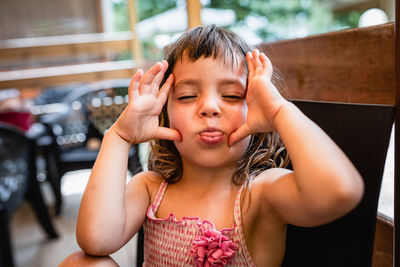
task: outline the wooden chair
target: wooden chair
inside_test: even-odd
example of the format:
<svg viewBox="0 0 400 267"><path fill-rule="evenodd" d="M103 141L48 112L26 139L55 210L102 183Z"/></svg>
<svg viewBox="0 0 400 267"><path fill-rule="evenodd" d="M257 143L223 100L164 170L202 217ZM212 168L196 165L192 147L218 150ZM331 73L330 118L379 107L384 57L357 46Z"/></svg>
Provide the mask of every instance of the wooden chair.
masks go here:
<svg viewBox="0 0 400 267"><path fill-rule="evenodd" d="M337 143L350 159L359 171L363 178L365 186L365 192L361 203L349 214L333 222L319 227L305 228L292 226L288 227L286 252L284 261L282 266L322 266L327 267L332 266L371 266L376 222L377 208L384 167L392 126L394 119L395 107L388 105L369 105L323 102L293 101L309 118L315 122Z"/></svg>
<svg viewBox="0 0 400 267"><path fill-rule="evenodd" d="M387 148L387 141L393 115L384 109L394 109L398 112L399 87L400 83L399 74L395 75L399 71L400 55L394 44L398 46L400 42L395 43L396 29L394 22L370 27L351 29L312 36L304 38L262 44L259 48L267 54L276 69L283 73L290 99L301 100L347 103L354 107L346 107L348 115L343 115L341 110L337 114L329 109L338 104L330 104L325 107L313 104L298 104L301 108L339 143L360 171L366 183L366 194L361 204L351 213L337 222L314 229L302 229L291 227L288 232L288 246L284 266L301 266L300 262L309 266L372 266L389 266L393 266L393 252L399 253L393 238L393 228L398 227L398 223L384 222L390 230L381 231L382 228L375 228L374 216L378 218L378 226L384 221L376 213L376 202L379 195L381 173ZM339 125L323 123L325 120L330 123L337 116L342 116L342 121L336 122L355 130L339 129ZM399 143L399 116L396 118L395 145ZM344 136L355 140L353 144L346 144ZM317 110L321 110L321 115L311 111L311 106ZM359 155L353 153L367 149L371 149ZM378 240L383 243L374 243L374 236L379 236ZM395 158L395 174L399 166ZM360 106L356 103L371 105L371 107ZM376 127L368 126L367 123L376 123ZM400 217L395 208L395 218ZM376 167L369 171L369 165ZM326 257L329 261L319 261ZM326 118L323 111L330 115ZM374 133L365 131L370 128ZM331 265L327 262L337 263ZM394 176L398 180L398 174ZM398 194L397 188L395 199Z"/></svg>

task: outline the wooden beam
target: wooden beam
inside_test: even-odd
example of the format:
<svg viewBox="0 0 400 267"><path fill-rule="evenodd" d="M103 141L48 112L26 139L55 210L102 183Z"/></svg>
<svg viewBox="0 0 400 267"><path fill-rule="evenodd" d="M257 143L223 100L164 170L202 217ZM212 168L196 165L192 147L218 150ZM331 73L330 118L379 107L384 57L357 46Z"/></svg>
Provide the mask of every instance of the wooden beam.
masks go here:
<svg viewBox="0 0 400 267"><path fill-rule="evenodd" d="M394 266L396 267L400 266L400 0L396 0L395 11L395 42L394 40L395 54L395 95L397 114L395 122L395 132L394 141L395 149L394 183L394 220L395 224L394 229Z"/></svg>
<svg viewBox="0 0 400 267"><path fill-rule="evenodd" d="M139 39L137 35L136 26L137 20L138 22L137 16L135 0L128 0L128 7L130 26L131 30L133 34L132 44L131 47L133 59L140 64L143 62L143 58L141 46Z"/></svg>
<svg viewBox="0 0 400 267"><path fill-rule="evenodd" d="M188 25L188 29L190 29L202 25L201 18L201 11L202 7L200 1L198 0L187 0L187 9Z"/></svg>
<svg viewBox="0 0 400 267"><path fill-rule="evenodd" d="M372 262L372 267L393 267L393 233L394 225L393 220L387 217L382 214L378 214L377 219L375 237L374 246L374 250Z"/></svg>
<svg viewBox="0 0 400 267"><path fill-rule="evenodd" d="M383 25L346 30L302 38L262 44L259 48L264 51L271 60L274 67L282 73L290 98L295 99L378 104L395 104L394 97L395 78L394 71L394 23L389 23Z"/></svg>
<svg viewBox="0 0 400 267"><path fill-rule="evenodd" d="M104 21L102 7L102 0L96 0L95 4L96 4L97 15L97 19L98 31L100 32L104 32Z"/></svg>
<svg viewBox="0 0 400 267"><path fill-rule="evenodd" d="M137 66L135 62L131 60L124 61L119 61L95 63L53 67L42 68L10 71L0 72L0 89L9 88L17 88L22 89L29 87L42 87L73 82L88 81L93 81L117 78L130 78L133 74Z"/></svg>
<svg viewBox="0 0 400 267"><path fill-rule="evenodd" d="M131 47L132 33L130 32L122 32L118 33L103 33L83 34L45 37L29 38L5 40L0 40L0 61L5 60L52 57L66 57L79 54L84 54L107 53L108 51L117 52L129 51Z"/></svg>

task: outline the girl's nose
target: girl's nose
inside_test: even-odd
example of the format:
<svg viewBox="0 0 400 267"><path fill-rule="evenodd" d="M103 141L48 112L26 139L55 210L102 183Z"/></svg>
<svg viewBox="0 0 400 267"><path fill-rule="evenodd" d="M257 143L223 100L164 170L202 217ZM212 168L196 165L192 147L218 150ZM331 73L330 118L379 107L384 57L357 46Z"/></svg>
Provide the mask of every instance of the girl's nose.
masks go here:
<svg viewBox="0 0 400 267"><path fill-rule="evenodd" d="M200 116L203 117L219 117L221 113L218 97L212 95L210 96L204 97L200 108Z"/></svg>

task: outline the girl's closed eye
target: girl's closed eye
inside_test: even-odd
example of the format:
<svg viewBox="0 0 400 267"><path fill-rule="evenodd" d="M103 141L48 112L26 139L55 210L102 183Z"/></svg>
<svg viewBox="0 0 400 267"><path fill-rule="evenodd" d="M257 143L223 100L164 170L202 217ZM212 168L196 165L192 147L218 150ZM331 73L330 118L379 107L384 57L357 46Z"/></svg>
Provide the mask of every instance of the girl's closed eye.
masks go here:
<svg viewBox="0 0 400 267"><path fill-rule="evenodd" d="M244 99L245 99L245 93L240 90L228 90L226 91L221 93L221 97L226 101L235 102L240 101Z"/></svg>
<svg viewBox="0 0 400 267"><path fill-rule="evenodd" d="M190 94L192 95L182 95L177 97L178 100L181 101L189 101L194 99L198 96L194 95Z"/></svg>
<svg viewBox="0 0 400 267"><path fill-rule="evenodd" d="M225 94L227 95L222 95L222 96L224 99L234 101L243 99L243 96L242 95L232 94Z"/></svg>
<svg viewBox="0 0 400 267"><path fill-rule="evenodd" d="M227 80L229 81L224 81L220 86L221 97L226 101L235 102L241 101L241 100L245 99L246 91L245 87L240 83L235 80L233 81Z"/></svg>

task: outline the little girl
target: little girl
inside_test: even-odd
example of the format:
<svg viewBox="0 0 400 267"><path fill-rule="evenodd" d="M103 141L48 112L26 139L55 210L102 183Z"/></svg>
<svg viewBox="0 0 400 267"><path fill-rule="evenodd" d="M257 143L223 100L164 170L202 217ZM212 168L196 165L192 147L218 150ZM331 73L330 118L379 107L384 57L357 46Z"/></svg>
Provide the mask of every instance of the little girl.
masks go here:
<svg viewBox="0 0 400 267"><path fill-rule="evenodd" d="M133 76L129 90L129 105L106 134L82 200L77 225L77 240L83 251L71 254L61 266L84 266L88 264L110 266L117 265L108 255L118 250L132 238L143 224L145 235L145 266L280 266L285 252L286 225L315 226L327 223L347 213L357 205L363 195L363 183L360 175L346 156L323 131L282 96L272 82L273 70L269 59L257 50L252 50L232 32L213 26L196 28L186 33L168 48L166 60L155 64L145 74L140 70ZM152 151L149 162L150 171L137 174L125 185L129 149L131 144L152 141ZM283 168L287 162L286 154L290 155L293 171ZM284 152L280 137L286 147Z"/></svg>

